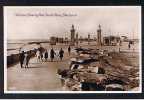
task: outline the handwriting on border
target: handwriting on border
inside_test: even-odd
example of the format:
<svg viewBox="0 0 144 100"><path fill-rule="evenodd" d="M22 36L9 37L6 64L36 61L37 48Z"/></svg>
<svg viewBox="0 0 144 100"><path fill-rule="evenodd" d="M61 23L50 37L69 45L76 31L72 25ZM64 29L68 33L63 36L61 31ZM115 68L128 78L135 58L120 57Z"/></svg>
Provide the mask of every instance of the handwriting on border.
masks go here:
<svg viewBox="0 0 144 100"><path fill-rule="evenodd" d="M22 17L75 17L78 15L74 13L16 13L15 16Z"/></svg>

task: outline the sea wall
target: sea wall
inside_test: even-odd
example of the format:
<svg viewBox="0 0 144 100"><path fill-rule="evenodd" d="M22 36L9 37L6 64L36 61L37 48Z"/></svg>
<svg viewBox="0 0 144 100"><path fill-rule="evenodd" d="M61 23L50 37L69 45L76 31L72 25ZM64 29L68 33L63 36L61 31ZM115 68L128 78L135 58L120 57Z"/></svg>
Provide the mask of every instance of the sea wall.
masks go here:
<svg viewBox="0 0 144 100"><path fill-rule="evenodd" d="M19 63L19 58L20 54L12 54L8 56L7 57L7 67L10 67L15 64ZM35 55L38 49L34 49L32 50L30 50L25 53L28 53L30 57L31 58L35 57ZM40 48L42 52L44 52L44 48L43 47L39 48L39 50Z"/></svg>

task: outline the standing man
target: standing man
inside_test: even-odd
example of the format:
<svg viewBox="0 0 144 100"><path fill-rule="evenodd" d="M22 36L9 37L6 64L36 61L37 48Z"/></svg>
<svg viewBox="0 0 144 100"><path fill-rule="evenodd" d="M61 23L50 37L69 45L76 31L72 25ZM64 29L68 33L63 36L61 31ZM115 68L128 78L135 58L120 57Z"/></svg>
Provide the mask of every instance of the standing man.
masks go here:
<svg viewBox="0 0 144 100"><path fill-rule="evenodd" d="M48 55L48 53L46 49L44 56L45 57L45 61L47 61Z"/></svg>
<svg viewBox="0 0 144 100"><path fill-rule="evenodd" d="M61 60L62 60L64 52L62 48L61 48L59 52L59 56Z"/></svg>
<svg viewBox="0 0 144 100"><path fill-rule="evenodd" d="M41 51L37 50L36 54L37 58L37 61L40 62L40 52Z"/></svg>
<svg viewBox="0 0 144 100"><path fill-rule="evenodd" d="M41 47L39 48L38 49L40 53L40 58L42 62L43 60L43 48Z"/></svg>
<svg viewBox="0 0 144 100"><path fill-rule="evenodd" d="M53 61L55 53L53 49L53 47L50 51L50 55L51 61Z"/></svg>
<svg viewBox="0 0 144 100"><path fill-rule="evenodd" d="M24 64L25 68L28 68L29 58L28 52L27 51L24 55Z"/></svg>
<svg viewBox="0 0 144 100"><path fill-rule="evenodd" d="M25 58L24 53L24 51L22 51L22 54L21 52L19 56L20 64L21 68L23 68L24 58Z"/></svg>
<svg viewBox="0 0 144 100"><path fill-rule="evenodd" d="M26 64L25 68L28 68L28 66L30 59L30 54L32 53L27 52L26 59Z"/></svg>
<svg viewBox="0 0 144 100"><path fill-rule="evenodd" d="M43 52L40 52L40 56L42 63L43 61Z"/></svg>
<svg viewBox="0 0 144 100"><path fill-rule="evenodd" d="M69 45L68 50L69 56L71 52L71 49Z"/></svg>
<svg viewBox="0 0 144 100"><path fill-rule="evenodd" d="M129 42L128 47L130 50L131 46L131 42Z"/></svg>

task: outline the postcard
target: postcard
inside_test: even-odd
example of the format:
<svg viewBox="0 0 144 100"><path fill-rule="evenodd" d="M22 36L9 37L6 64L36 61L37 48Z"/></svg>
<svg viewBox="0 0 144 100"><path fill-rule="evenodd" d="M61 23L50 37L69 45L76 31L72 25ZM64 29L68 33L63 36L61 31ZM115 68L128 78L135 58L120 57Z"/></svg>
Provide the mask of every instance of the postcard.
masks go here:
<svg viewBox="0 0 144 100"><path fill-rule="evenodd" d="M141 53L141 6L4 6L4 49L5 53L4 62L4 92L7 93L142 93L142 76Z"/></svg>

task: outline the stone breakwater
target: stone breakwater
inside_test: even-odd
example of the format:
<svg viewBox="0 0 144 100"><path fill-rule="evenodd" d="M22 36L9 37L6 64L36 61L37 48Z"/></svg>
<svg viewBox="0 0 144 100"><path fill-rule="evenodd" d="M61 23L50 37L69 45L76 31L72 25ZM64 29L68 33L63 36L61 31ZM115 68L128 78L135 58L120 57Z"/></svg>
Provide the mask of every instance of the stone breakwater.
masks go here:
<svg viewBox="0 0 144 100"><path fill-rule="evenodd" d="M131 60L127 56L129 55L125 55L122 53L114 52L110 52L106 50L101 50L97 49L97 50L81 48L79 48L75 50L77 50L78 56L75 58L71 59L71 63L68 69L58 69L58 71L57 72L61 79L64 87L68 88L71 91L134 91L132 90L136 89L136 92L139 88L139 79L140 81L139 74L139 68L137 63L137 66L133 64Z"/></svg>

